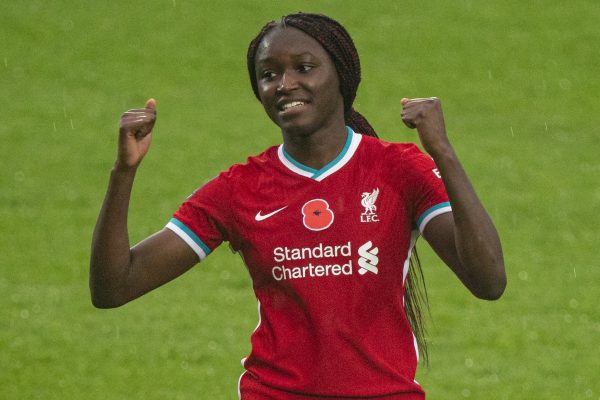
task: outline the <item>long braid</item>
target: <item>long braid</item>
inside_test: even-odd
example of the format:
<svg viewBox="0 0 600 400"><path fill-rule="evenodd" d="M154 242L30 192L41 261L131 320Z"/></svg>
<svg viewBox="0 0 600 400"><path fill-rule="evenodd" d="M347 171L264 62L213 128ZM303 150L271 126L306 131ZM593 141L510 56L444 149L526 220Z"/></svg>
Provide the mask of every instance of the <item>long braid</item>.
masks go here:
<svg viewBox="0 0 600 400"><path fill-rule="evenodd" d="M346 124L352 128L355 132L359 132L365 135L369 136L378 137L374 129L365 117L353 108L349 112L345 114L345 120Z"/></svg>
<svg viewBox="0 0 600 400"><path fill-rule="evenodd" d="M336 68L340 82L340 89L344 102L344 116L346 124L355 131L368 136L378 137L374 129L366 119L352 107L361 78L361 70L359 57L355 46L350 36L344 27L338 22L324 15L307 13L297 13L285 16L279 21L271 21L264 26L259 33L250 43L247 54L247 65L252 88L256 97L260 100L256 76L255 59L259 44L267 33L273 28L290 26L300 30L318 41L329 54ZM421 265L415 247L410 260L410 265L405 287L404 308L409 322L416 337L419 350L427 364L428 357L422 309L425 307L428 311L428 302Z"/></svg>

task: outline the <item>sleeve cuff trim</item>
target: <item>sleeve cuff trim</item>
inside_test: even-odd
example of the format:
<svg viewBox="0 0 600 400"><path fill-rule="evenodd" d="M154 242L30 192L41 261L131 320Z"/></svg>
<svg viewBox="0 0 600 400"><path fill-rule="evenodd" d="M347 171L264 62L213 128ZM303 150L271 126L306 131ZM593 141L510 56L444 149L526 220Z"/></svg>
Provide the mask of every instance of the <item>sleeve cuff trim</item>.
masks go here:
<svg viewBox="0 0 600 400"><path fill-rule="evenodd" d="M176 234L190 246L199 257L201 261L209 255L211 251L209 247L190 229L184 224L180 221L175 218L172 218L165 227L172 231Z"/></svg>
<svg viewBox="0 0 600 400"><path fill-rule="evenodd" d="M453 211L449 202L444 202L431 207L424 212L423 212L417 221L417 225L420 232L422 234L428 222L435 217L442 214Z"/></svg>

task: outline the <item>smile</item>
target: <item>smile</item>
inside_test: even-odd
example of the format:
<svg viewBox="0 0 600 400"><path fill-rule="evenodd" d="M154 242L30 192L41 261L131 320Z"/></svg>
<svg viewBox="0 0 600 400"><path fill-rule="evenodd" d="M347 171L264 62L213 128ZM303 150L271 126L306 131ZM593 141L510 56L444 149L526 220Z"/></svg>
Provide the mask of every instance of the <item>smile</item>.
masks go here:
<svg viewBox="0 0 600 400"><path fill-rule="evenodd" d="M305 105L307 103L305 103L301 101L291 101L293 102L286 103L279 107L281 111L285 111L289 109Z"/></svg>

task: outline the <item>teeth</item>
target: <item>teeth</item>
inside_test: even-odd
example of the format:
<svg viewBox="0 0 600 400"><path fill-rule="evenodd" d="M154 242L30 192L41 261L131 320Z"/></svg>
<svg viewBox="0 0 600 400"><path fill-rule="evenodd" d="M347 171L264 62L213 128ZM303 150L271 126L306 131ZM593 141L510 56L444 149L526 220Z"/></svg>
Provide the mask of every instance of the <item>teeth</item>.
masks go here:
<svg viewBox="0 0 600 400"><path fill-rule="evenodd" d="M293 102L284 104L282 107L282 110L286 110L293 107L300 106L306 104L303 102L295 101Z"/></svg>

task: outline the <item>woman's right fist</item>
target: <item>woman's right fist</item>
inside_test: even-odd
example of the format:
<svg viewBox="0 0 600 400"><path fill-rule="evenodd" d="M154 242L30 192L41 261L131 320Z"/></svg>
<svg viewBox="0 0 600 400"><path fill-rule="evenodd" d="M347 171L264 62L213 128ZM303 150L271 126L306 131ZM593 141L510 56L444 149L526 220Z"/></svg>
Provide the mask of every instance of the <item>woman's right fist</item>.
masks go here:
<svg viewBox="0 0 600 400"><path fill-rule="evenodd" d="M123 168L135 168L139 165L149 148L151 141L151 133L156 120L156 101L150 98L146 103L145 108L133 109L127 111L121 116L119 128L119 142L117 166Z"/></svg>

